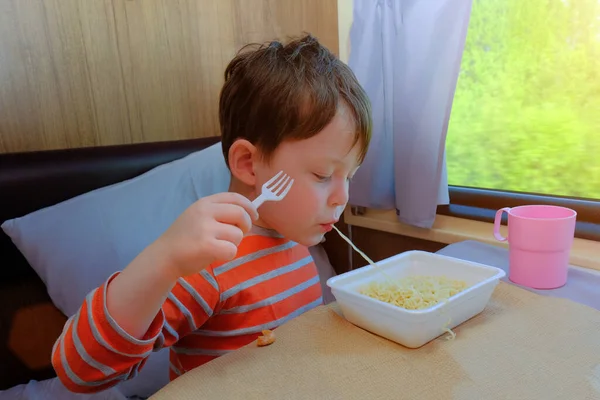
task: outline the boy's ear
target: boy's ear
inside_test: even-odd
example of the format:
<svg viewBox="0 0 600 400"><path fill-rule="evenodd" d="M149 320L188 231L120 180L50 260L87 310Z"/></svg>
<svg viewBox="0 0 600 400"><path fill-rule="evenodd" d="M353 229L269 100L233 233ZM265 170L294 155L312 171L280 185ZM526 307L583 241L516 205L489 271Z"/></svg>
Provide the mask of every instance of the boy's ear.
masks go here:
<svg viewBox="0 0 600 400"><path fill-rule="evenodd" d="M259 156L258 148L245 139L237 139L231 146L229 150L229 167L231 172L234 177L246 185L253 186L256 184L256 178L254 170L254 164Z"/></svg>

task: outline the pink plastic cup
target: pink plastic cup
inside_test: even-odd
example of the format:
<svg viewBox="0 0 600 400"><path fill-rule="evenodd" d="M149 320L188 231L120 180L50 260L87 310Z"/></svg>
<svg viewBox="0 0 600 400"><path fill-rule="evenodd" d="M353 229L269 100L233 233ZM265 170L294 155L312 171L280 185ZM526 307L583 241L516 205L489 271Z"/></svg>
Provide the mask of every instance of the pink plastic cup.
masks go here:
<svg viewBox="0 0 600 400"><path fill-rule="evenodd" d="M571 209L557 206L541 205L530 205L510 208L506 207L497 211L495 216L494 233L495 238L500 241L509 241L509 279L517 284L537 289L553 289L566 285L571 247L574 239L575 226L577 213ZM500 233L501 218L504 211L508 213L508 237L503 237Z"/></svg>

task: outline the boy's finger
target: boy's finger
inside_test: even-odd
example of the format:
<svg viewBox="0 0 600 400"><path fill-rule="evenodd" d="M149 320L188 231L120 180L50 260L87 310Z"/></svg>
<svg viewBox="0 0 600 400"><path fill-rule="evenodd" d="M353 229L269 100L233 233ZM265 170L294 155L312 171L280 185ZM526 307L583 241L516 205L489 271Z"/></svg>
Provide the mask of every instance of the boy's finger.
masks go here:
<svg viewBox="0 0 600 400"><path fill-rule="evenodd" d="M245 234L238 227L228 224L219 224L217 228L215 233L215 237L217 240L221 240L230 242L237 246L240 244Z"/></svg>
<svg viewBox="0 0 600 400"><path fill-rule="evenodd" d="M244 196L237 193L231 192L219 193L217 202L221 203L225 203L234 204L244 208L253 221L258 218L258 212L256 208L249 199Z"/></svg>
<svg viewBox="0 0 600 400"><path fill-rule="evenodd" d="M234 225L241 229L243 233L247 232L251 229L252 223L251 218L246 209L238 205L234 204L216 204L215 207L214 218L219 222L226 224Z"/></svg>
<svg viewBox="0 0 600 400"><path fill-rule="evenodd" d="M212 253L215 258L215 261L229 261L233 259L237 253L237 248L234 244L229 241L225 240L215 240L212 249Z"/></svg>

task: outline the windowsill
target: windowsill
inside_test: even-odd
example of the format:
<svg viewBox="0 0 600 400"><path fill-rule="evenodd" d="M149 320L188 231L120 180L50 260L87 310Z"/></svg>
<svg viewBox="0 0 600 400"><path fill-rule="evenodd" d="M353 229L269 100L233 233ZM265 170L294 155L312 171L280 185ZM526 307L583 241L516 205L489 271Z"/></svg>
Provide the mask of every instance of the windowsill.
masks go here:
<svg viewBox="0 0 600 400"><path fill-rule="evenodd" d="M383 210L367 209L363 215L353 215L348 207L344 214L345 223L354 226L372 229L416 238L448 244L468 240L473 240L503 247L508 247L508 243L497 241L493 235L493 223L477 221L438 214L433 227L429 229L415 227L398 222L394 210ZM578 238L575 238L572 249L570 261L572 265L591 269L600 270L600 242ZM507 226L501 226L502 235L507 235Z"/></svg>

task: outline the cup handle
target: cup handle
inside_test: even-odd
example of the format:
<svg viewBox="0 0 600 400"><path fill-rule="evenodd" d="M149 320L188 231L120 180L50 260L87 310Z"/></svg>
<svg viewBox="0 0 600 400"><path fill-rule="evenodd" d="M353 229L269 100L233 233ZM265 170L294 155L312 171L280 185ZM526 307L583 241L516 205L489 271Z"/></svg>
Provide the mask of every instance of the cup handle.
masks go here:
<svg viewBox="0 0 600 400"><path fill-rule="evenodd" d="M500 232L501 221L502 217L502 213L505 212L508 214L511 208L510 207L507 207L500 209L496 212L495 216L494 225L494 237L499 241L504 241L508 240L508 236L506 237L502 236Z"/></svg>

